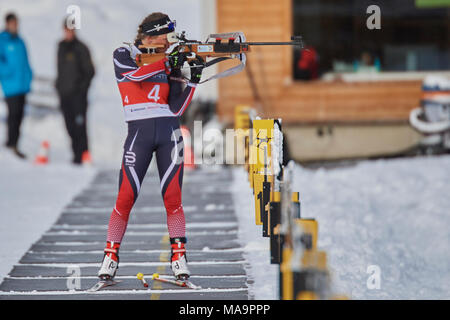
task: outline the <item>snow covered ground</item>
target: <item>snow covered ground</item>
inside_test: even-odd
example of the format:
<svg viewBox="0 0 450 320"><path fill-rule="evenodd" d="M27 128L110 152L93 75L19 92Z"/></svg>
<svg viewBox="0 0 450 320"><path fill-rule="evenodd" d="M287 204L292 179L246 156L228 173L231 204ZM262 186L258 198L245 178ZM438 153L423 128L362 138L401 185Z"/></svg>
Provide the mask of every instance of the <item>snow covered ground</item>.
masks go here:
<svg viewBox="0 0 450 320"><path fill-rule="evenodd" d="M448 194L450 175L450 156L392 160L366 161L352 167L329 170L309 170L297 165L295 173L295 190L300 191L302 202L302 216L316 218L319 222L319 248L327 251L335 291L346 294L355 299L450 299L450 256L449 252L450 226L450 198ZM88 167L78 168L57 160L49 166L37 167L28 162L17 160L2 148L0 155L0 213L0 278L6 275L29 247L54 223L64 206L91 181L97 169ZM253 198L244 169L240 167L233 169L235 181L231 188L240 227L239 233L248 263L247 270L250 282L250 293L256 299L278 299L278 267L269 263L269 239L261 237L261 227L254 224ZM366 284L369 277L368 266L378 266L381 273L381 289L369 289Z"/></svg>
<svg viewBox="0 0 450 320"><path fill-rule="evenodd" d="M364 161L354 166L345 168L310 170L297 165L294 176L294 190L301 192L302 216L316 218L319 223L318 247L328 252L328 262L332 275L334 292L346 294L353 299L450 299L450 156L370 161ZM254 225L254 207L246 173L242 167L234 170L235 182L233 186L236 208L241 228L240 233L251 267L248 272L255 282L250 291L259 299L272 299L278 297L278 269L269 263L269 239L261 237L261 228ZM380 283L379 289L366 285L374 270L379 270Z"/></svg>
<svg viewBox="0 0 450 320"><path fill-rule="evenodd" d="M89 184L97 169L86 167L75 167L65 163L59 163L38 167L29 162L19 160L2 147L0 153L0 267L0 282L30 247L36 241L53 225L63 209L72 199L78 193Z"/></svg>
<svg viewBox="0 0 450 320"><path fill-rule="evenodd" d="M450 155L437 157L371 161L362 162L353 167L330 170L307 170L297 165L295 173L295 187L300 193L302 201L302 213L304 217L315 217L319 222L319 246L329 253L329 264L333 271L337 291L349 294L355 299L450 299ZM380 270L381 281L379 289L368 289L367 282L372 273L370 265Z"/></svg>

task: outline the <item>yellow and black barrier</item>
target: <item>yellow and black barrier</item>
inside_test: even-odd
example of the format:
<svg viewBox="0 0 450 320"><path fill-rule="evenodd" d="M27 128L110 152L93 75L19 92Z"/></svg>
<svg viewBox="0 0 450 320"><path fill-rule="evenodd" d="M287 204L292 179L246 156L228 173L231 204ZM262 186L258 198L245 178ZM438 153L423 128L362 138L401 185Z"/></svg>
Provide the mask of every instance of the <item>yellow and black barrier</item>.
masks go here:
<svg viewBox="0 0 450 320"><path fill-rule="evenodd" d="M309 250L304 251L301 258L295 256L293 249L288 248L283 248L283 262L280 266L280 298L283 300L308 300L327 299L329 294L329 282L330 282L326 255L325 251Z"/></svg>
<svg viewBox="0 0 450 320"><path fill-rule="evenodd" d="M318 222L314 219L301 219L294 219L293 231L289 236L291 240L289 244L283 247L282 260L280 267L280 298L284 300L305 299L327 299L329 292L329 276L326 253L317 249L318 231Z"/></svg>
<svg viewBox="0 0 450 320"><path fill-rule="evenodd" d="M249 163L249 137L252 124L251 116L253 109L246 105L238 105L235 109L234 131L235 133L236 150L239 152L244 152L244 164L247 171L249 171L248 165ZM232 163L240 163L239 158L238 160L239 154L233 152L234 158ZM234 149L234 143L233 146Z"/></svg>
<svg viewBox="0 0 450 320"><path fill-rule="evenodd" d="M235 129L245 133L239 139L245 148L245 167L248 173L249 182L253 192L255 223L262 226L262 237L270 237L270 263L280 265L279 289L280 299L286 300L301 299L328 299L330 295L330 278L328 269L326 252L317 250L318 232L318 222L314 219L308 219L302 218L300 196L298 192L292 192L290 184L282 190L280 185L284 183L284 170L282 164L282 137L280 143L281 119L259 119L254 116L254 110L246 106L238 106L235 111ZM334 296L345 300L346 296ZM287 207L284 202L288 203Z"/></svg>
<svg viewBox="0 0 450 320"><path fill-rule="evenodd" d="M258 120L260 119L252 121L251 139L249 157L250 165L249 166L254 194L255 208L255 223L258 225L263 225L263 236L268 236L268 219L268 213L266 209L267 205L270 201L271 185L273 182L273 170L271 160L272 149L271 142L273 135L274 120Z"/></svg>
<svg viewBox="0 0 450 320"><path fill-rule="evenodd" d="M270 208L269 210L269 214L270 246L270 254L271 258L270 260L271 264L281 264L281 255L283 243L283 237L280 231L281 217L281 197L280 192L274 192L273 200L269 204Z"/></svg>
<svg viewBox="0 0 450 320"><path fill-rule="evenodd" d="M272 192L273 198L268 205L269 209L268 211L269 219L268 228L269 230L270 242L271 264L280 264L282 260L282 254L283 240L284 238L280 231L281 219L281 197L280 192ZM292 199L293 211L295 215L295 218L300 218L301 215L300 208L299 192L292 192Z"/></svg>

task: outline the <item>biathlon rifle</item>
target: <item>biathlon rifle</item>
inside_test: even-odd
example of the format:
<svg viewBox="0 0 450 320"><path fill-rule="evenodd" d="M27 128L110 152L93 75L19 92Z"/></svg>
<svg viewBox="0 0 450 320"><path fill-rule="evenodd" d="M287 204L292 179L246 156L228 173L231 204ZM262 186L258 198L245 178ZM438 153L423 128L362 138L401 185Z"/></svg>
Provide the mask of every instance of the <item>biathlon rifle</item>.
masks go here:
<svg viewBox="0 0 450 320"><path fill-rule="evenodd" d="M203 83L207 81L232 75L242 71L246 63L246 53L250 52L251 46L271 46L288 45L303 48L302 36L292 36L291 41L285 42L246 42L246 38L242 32L238 32L210 34L205 42L194 40L187 40L185 34L185 30L180 35L176 34L178 55L182 54L186 55L187 61L198 63L190 66L192 69L200 66L204 68L208 67L220 62L231 59L236 59L240 61L239 65L233 67L200 82ZM141 46L138 48L146 48L148 53L137 54L135 58L137 66L150 64L169 56L169 53L158 53L159 46ZM199 61L203 62L199 65ZM197 59L199 57L202 59Z"/></svg>

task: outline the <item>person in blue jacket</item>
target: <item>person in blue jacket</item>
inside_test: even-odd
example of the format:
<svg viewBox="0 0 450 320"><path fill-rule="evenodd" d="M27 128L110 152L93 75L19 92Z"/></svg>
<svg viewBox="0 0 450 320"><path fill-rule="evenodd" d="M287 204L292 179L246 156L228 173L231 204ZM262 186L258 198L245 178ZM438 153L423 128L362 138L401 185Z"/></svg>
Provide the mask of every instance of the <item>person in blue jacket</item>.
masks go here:
<svg viewBox="0 0 450 320"><path fill-rule="evenodd" d="M25 158L25 155L18 150L17 146L20 133L20 127L23 119L26 94L30 91L32 76L32 71L28 59L27 50L24 42L18 34L18 18L14 13L10 13L5 16L6 30L0 33L0 82L8 109L8 136L6 146L12 150L14 154L21 158Z"/></svg>

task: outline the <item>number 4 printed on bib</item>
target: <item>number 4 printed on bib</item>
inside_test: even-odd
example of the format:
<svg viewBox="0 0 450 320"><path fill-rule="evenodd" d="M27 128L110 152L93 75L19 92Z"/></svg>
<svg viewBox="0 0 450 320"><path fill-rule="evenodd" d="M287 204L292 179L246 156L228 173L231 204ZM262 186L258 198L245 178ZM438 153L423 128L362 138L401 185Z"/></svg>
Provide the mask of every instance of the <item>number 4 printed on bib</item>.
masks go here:
<svg viewBox="0 0 450 320"><path fill-rule="evenodd" d="M154 102L156 102L160 99L159 95L160 89L160 85L154 85L150 92L149 91L148 98L150 100L154 100Z"/></svg>

